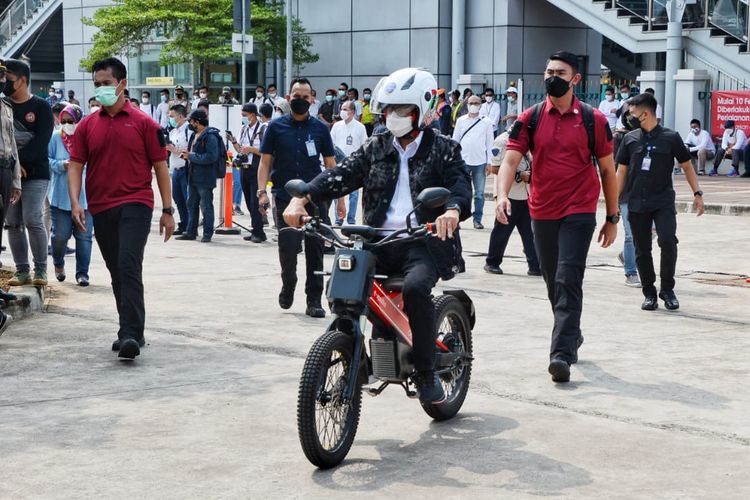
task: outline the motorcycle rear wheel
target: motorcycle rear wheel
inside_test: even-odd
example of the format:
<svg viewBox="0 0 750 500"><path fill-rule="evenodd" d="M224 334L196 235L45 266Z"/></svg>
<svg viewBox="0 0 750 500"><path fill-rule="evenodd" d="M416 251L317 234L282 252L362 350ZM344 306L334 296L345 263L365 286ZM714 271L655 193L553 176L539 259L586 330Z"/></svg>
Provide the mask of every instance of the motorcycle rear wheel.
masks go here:
<svg viewBox="0 0 750 500"><path fill-rule="evenodd" d="M334 467L343 461L351 448L358 426L361 407L361 385L358 379L347 403L341 400L345 388L348 383L353 355L354 339L352 335L337 331L328 331L314 342L307 356L300 381L297 408L297 423L299 438L304 454L312 464L322 469Z"/></svg>
<svg viewBox="0 0 750 500"><path fill-rule="evenodd" d="M472 335L469 318L461 302L453 296L447 295L441 295L432 300L435 308L437 335L437 339L442 341L452 352L472 355ZM458 413L463 404L468 392L471 375L471 364L467 363L446 374L439 375L447 399L439 405L421 403L424 410L431 418L440 421L450 419Z"/></svg>

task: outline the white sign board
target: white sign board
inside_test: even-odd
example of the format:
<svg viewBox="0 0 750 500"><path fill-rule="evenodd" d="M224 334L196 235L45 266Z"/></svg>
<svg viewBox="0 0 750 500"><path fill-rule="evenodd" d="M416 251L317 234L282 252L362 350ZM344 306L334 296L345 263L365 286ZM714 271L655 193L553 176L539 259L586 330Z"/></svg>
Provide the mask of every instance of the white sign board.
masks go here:
<svg viewBox="0 0 750 500"><path fill-rule="evenodd" d="M226 143L225 135L225 131L229 130L239 140L242 124L241 105L231 105L211 104L209 107L209 126L217 128L220 132Z"/></svg>
<svg viewBox="0 0 750 500"><path fill-rule="evenodd" d="M238 53L242 53L242 33L232 33L232 51ZM245 34L245 41L244 54L253 54L253 38L251 35Z"/></svg>

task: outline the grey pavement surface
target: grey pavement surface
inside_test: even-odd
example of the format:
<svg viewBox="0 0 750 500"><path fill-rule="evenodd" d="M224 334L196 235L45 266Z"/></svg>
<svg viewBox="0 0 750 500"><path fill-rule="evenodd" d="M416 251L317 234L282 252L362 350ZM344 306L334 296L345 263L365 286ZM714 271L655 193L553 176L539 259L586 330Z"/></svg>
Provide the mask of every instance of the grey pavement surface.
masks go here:
<svg viewBox="0 0 750 500"><path fill-rule="evenodd" d="M114 305L105 268L95 250L91 287L83 290L68 282L50 286L46 311L15 323L0 339L0 449L2 456L0 498L134 498L419 498L429 495L450 498L668 498L745 499L750 497L750 393L747 389L750 322L747 250L750 246L750 222L744 217L678 215L680 245L677 292L683 306L679 312L640 312L640 290L626 287L616 256L622 246L622 233L613 249L592 245L586 279L582 326L586 339L568 385L554 385L546 372L552 318L541 279L527 276L518 235L512 237L502 276L487 275L481 268L489 231L464 230L467 273L439 286L466 289L475 302L478 320L474 333L475 362L471 391L458 418L436 424L396 387L375 398L365 397L357 439L344 464L331 471L317 471L306 461L298 443L295 410L298 377L309 345L325 329L326 322L305 317L302 281L293 308L282 312L276 304L279 284L275 244L253 245L236 236L216 236L213 244L159 240L155 224L145 258L148 345L135 363L121 363L109 349L117 330Z"/></svg>

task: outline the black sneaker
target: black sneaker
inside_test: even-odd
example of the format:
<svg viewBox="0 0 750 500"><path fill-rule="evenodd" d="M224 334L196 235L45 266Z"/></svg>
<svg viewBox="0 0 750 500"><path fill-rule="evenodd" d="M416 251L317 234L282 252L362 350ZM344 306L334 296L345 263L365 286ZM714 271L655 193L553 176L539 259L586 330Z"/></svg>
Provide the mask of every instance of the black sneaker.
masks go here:
<svg viewBox="0 0 750 500"><path fill-rule="evenodd" d="M446 399L445 393L439 378L433 371L427 371L423 372L419 372L414 378L415 384L417 387L417 392L421 403L424 404L438 405L444 403Z"/></svg>
<svg viewBox="0 0 750 500"><path fill-rule="evenodd" d="M210 243L212 240L211 236L203 236L200 241L202 242L200 243Z"/></svg>
<svg viewBox="0 0 750 500"><path fill-rule="evenodd" d="M658 309L658 301L656 296L647 296L644 300L641 305L642 310L652 311Z"/></svg>
<svg viewBox="0 0 750 500"><path fill-rule="evenodd" d="M325 318L326 314L325 310L319 305L312 304L314 305L308 305L306 309L306 315L307 315L313 318Z"/></svg>
<svg viewBox="0 0 750 500"><path fill-rule="evenodd" d="M473 225L474 229L481 230L485 229L484 228L483 224L481 222L475 221L474 220Z"/></svg>
<svg viewBox="0 0 750 500"><path fill-rule="evenodd" d="M181 234L181 235L175 238L175 240L187 240L191 241L196 240L196 236L194 236L186 234Z"/></svg>
<svg viewBox="0 0 750 500"><path fill-rule="evenodd" d="M500 275L504 274L500 266L495 265L485 264L483 268L487 273Z"/></svg>
<svg viewBox="0 0 750 500"><path fill-rule="evenodd" d="M289 309L293 305L294 297L294 289L288 289L283 286L278 298L279 306L283 309Z"/></svg>
<svg viewBox="0 0 750 500"><path fill-rule="evenodd" d="M120 340L118 339L113 342L112 347L112 351L119 351L120 349ZM141 339L138 343L141 348L145 346L145 339Z"/></svg>
<svg viewBox="0 0 750 500"><path fill-rule="evenodd" d="M584 338L582 334L581 334L578 339L576 351L572 360L570 364L576 364L578 361L578 350L584 342Z"/></svg>
<svg viewBox="0 0 750 500"><path fill-rule="evenodd" d="M569 382L570 378L570 364L565 360L559 357L554 357L551 361L548 368L548 372L552 375L553 382L562 383Z"/></svg>
<svg viewBox="0 0 750 500"><path fill-rule="evenodd" d="M527 272L527 275L530 276L542 276L542 273L540 269L533 269L529 268Z"/></svg>
<svg viewBox="0 0 750 500"><path fill-rule="evenodd" d="M659 293L659 297L664 301L665 308L668 310L676 310L680 308L679 302L676 296L673 291L663 291Z"/></svg>
<svg viewBox="0 0 750 500"><path fill-rule="evenodd" d="M140 349L139 342L131 337L127 337L120 340L120 347L118 357L123 358L128 360L132 360L140 354Z"/></svg>

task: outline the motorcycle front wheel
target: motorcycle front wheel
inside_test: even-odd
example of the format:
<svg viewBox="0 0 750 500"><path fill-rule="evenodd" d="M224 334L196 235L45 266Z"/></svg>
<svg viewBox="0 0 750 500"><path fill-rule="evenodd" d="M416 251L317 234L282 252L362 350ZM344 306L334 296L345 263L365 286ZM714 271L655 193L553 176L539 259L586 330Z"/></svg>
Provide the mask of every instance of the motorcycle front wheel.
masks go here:
<svg viewBox="0 0 750 500"><path fill-rule="evenodd" d="M343 395L350 378L349 374L353 358L354 336L340 331L330 331L321 336L312 346L306 359L300 381L297 406L297 424L300 441L304 454L313 465L323 469L331 468L342 462L351 448L358 426L361 407L361 390L360 381L352 390L348 400L344 400Z"/></svg>

